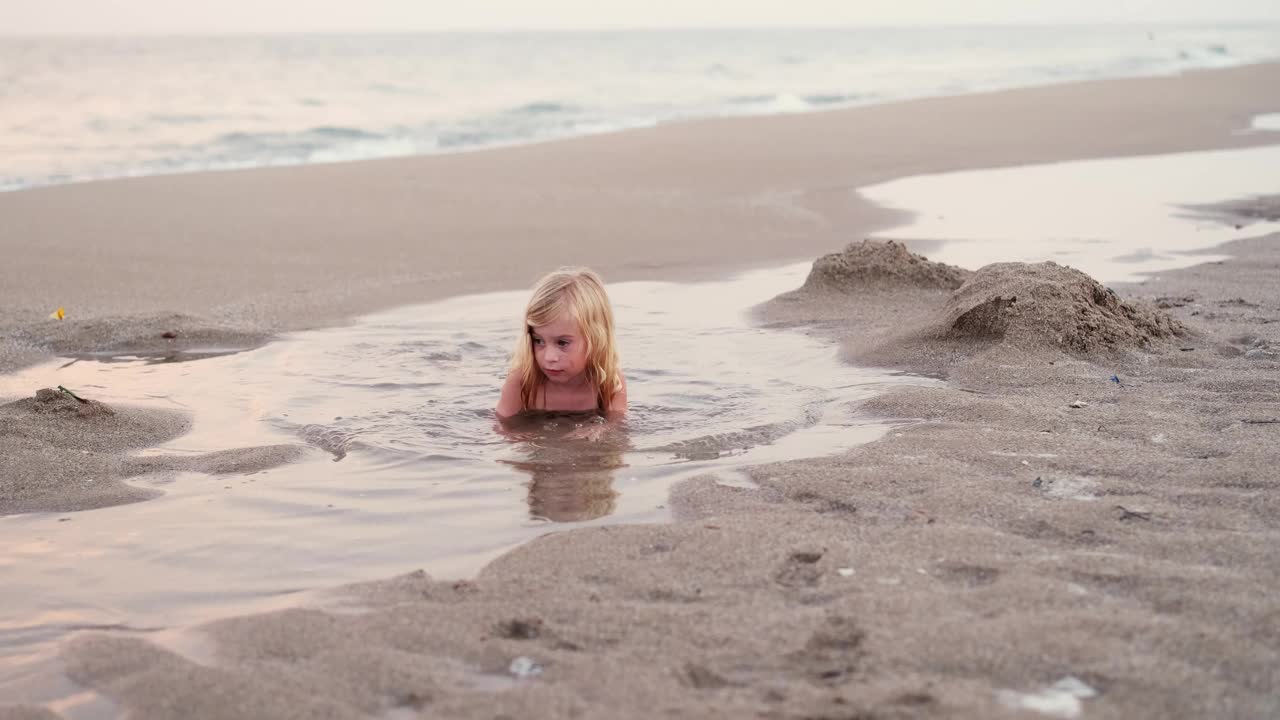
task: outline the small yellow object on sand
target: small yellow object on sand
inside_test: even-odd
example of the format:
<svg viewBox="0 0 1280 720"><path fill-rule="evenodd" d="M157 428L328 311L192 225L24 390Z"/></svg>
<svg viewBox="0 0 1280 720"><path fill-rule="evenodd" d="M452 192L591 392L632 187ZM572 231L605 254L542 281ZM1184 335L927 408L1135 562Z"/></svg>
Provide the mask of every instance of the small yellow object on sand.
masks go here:
<svg viewBox="0 0 1280 720"><path fill-rule="evenodd" d="M50 314L49 319L65 320L65 311L64 307L59 307L57 310Z"/></svg>

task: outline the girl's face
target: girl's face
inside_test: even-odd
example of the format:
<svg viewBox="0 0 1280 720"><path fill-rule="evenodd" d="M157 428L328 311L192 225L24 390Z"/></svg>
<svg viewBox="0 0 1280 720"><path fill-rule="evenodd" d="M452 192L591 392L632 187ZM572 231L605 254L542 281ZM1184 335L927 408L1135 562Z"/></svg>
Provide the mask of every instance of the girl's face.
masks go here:
<svg viewBox="0 0 1280 720"><path fill-rule="evenodd" d="M587 346L576 321L572 317L563 316L550 323L532 327L531 336L535 358L539 367L551 382L559 384L571 384L579 381L583 376L587 361Z"/></svg>

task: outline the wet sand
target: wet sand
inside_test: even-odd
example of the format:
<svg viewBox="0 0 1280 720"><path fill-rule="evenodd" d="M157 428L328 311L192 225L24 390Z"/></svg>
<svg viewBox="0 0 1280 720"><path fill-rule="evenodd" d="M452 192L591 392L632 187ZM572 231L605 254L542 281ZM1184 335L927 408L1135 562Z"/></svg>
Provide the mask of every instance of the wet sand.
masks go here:
<svg viewBox="0 0 1280 720"><path fill-rule="evenodd" d="M363 312L466 293L527 287L548 267L571 263L593 266L609 280L707 278L740 269L810 259L890 224L897 216L857 198L854 188L917 174L1089 158L1274 144L1276 133L1246 132L1253 116L1279 109L1280 64L1272 63L1169 77L1113 80L897 103L814 114L709 120L490 151L340 164L118 180L0 193L0 373L49 354L119 349L165 353L192 347L241 347L261 342L278 331L331 325ZM66 323L44 322L61 305L69 312Z"/></svg>
<svg viewBox="0 0 1280 720"><path fill-rule="evenodd" d="M72 679L143 718L324 717L1016 717L1035 701L1091 717L1268 717L1280 712L1280 618L1276 475L1279 419L1280 235L1216 248L1233 259L1168 273L1089 302L1143 323L1099 333L1091 315L1049 334L1006 316L1008 292L959 307L951 272L923 272L919 281L853 272L759 307L761 321L803 328L840 340L847 358L947 376L946 387L894 389L863 406L869 414L918 419L911 427L837 457L760 466L749 471L759 488L726 487L705 476L676 487L673 525L587 528L545 536L497 559L470 581L408 575L339 591L361 612L300 609L222 620L191 631L215 641L203 654L184 656L142 637L89 632L66 644L62 657ZM36 246L74 243L88 216L108 235L156 216L122 214L157 192L184 192L193 227L217 207L202 191L233 199L288 177L330 193L361 189L345 180L471 162L476 184L488 162L545 170L544 153L580 153L527 226L495 212L477 219L475 249L435 288L415 261L379 264L396 240L371 241L369 257L351 261L346 294L316 293L285 301L295 282L328 282L352 250L337 236L369 218L353 209L313 255L285 241L254 254L225 244L223 272L275 253L300 257L249 302L253 273L216 288L199 280L209 266L155 227L102 257L102 273L46 282L101 309L100 324L128 329L132 313L178 312L266 335L295 323L323 324L401 296L524 283L521 255L599 263L612 278L691 273L832 250L888 216L834 208L851 184L944 168L1257 143L1261 137L1230 133L1275 102L1276 65L1168 79L1121 81L914 103L813 116L712 122L469 156L107 183L0 196L0 215L27 223L21 246L6 232L1 251L31 276ZM52 341L22 315L43 310L41 295L4 270L5 335L28 348L8 365L87 341L73 325ZM780 133L810 131L756 152L673 170L665 153L725 148L755 132ZM900 154L871 141L842 151L841 126L869 132L890 118ZM147 247L162 271L146 286L109 269ZM630 226L617 208L652 213L662 198L689 212ZM528 236L556 241L521 247L485 270L486 249ZM292 229L319 221L268 202L254 207ZM643 267L624 248L649 229ZM84 212L35 222L65 200ZM595 174L598 188L580 195L564 189ZM612 192L602 177L617 171L631 190ZM418 220L379 213L403 234ZM31 708L0 710L0 717L48 717ZM1025 273L1009 284L1027 302ZM949 133L930 126L944 106ZM752 205L774 190L787 202ZM571 219L575 229L556 235L556 220ZM598 232L609 238L587 247L581 239ZM1054 119L1060 106L1083 115ZM511 181L525 200L538 193Z"/></svg>
<svg viewBox="0 0 1280 720"><path fill-rule="evenodd" d="M93 400L67 395L51 388L41 388L32 397L0 405L0 453L6 460L0 475L0 514L86 510L148 499L159 494L159 490L136 488L123 480L148 473L169 474L186 471L214 474L255 472L298 459L308 451L303 445L277 445L231 449L196 455L157 455L133 458L127 453L155 446L186 433L190 427L190 419L182 413L151 408L112 407Z"/></svg>
<svg viewBox="0 0 1280 720"><path fill-rule="evenodd" d="M141 638L91 632L67 643L62 656L73 679L147 718L436 716L440 717L1023 717L1031 703L1090 718L1167 717L1259 718L1280 713L1280 601L1272 591L1280 580L1275 424L1280 418L1280 300L1273 280L1280 265L1280 235L1220 247L1234 259L1174 272L1124 290L1127 305L1157 316L1177 334L1140 339L1080 326L1110 351L1067 352L1051 338L1018 334L941 337L952 293L901 287L893 294L874 284L800 291L759 308L763 317L828 318L813 331L840 338L853 356L870 350L908 370L947 369L946 387L896 389L864 405L869 413L919 419L914 425L842 456L758 466L749 473L760 489L725 487L708 475L679 485L671 498L678 520L674 525L599 527L546 535L492 562L475 580L434 580L420 573L342 589L346 611L297 609L217 621L193 632L214 641L204 654L186 657ZM879 334L841 306L875 304L889 312L914 292L913 321ZM946 351L922 357L910 341L929 336Z"/></svg>

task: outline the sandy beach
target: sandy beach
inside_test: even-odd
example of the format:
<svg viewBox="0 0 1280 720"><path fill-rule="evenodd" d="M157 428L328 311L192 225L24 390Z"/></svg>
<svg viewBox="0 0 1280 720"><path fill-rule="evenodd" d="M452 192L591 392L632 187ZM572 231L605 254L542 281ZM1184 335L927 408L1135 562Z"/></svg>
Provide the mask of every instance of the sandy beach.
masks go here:
<svg viewBox="0 0 1280 720"><path fill-rule="evenodd" d="M1112 80L916 101L814 114L699 121L499 150L331 165L142 178L0 193L0 372L54 351L251 345L279 331L332 324L370 310L472 292L527 287L546 267L584 263L611 280L704 278L743 268L810 259L890 224L895 215L858 199L854 188L906 176L982 167L1271 144L1273 133L1243 133L1253 115L1275 111L1280 64L1264 64L1171 77ZM42 321L58 306L67 308L68 321L54 325ZM171 341L156 337L167 330L180 336Z"/></svg>
<svg viewBox="0 0 1280 720"><path fill-rule="evenodd" d="M1269 717L1280 713L1280 618L1276 471L1280 408L1280 236L1250 237L1248 221L1278 212L1275 197L1217 209L1224 220L1246 226L1219 260L1110 290L1056 265L950 269L913 254L928 247L856 243L900 216L859 200L855 188L919 173L1276 143L1276 133L1242 133L1253 115L1280 110L1280 64L1267 64L1163 78L1100 81L791 116L701 121L516 148L432 157L113 181L0 193L0 371L8 372L56 354L255 346L286 330L332 325L374 309L475 291L524 287L547 266L591 264L610 280L700 278L823 255L805 286L754 309L758 322L834 339L846 360L946 378L944 386L892 389L861 407L866 414L911 420L907 427L842 455L754 467L750 489L696 477L672 491L675 524L585 528L547 535L499 558L474 578L432 578L421 572L338 590L346 610L295 609L220 620L189 632L211 642L177 649L140 637L88 631L63 646L67 677L132 717L753 717L780 718L1015 717ZM0 513L86 509L148 497L124 481L140 473L268 467L295 459L298 449L274 445L190 458L181 469L128 454L184 432L182 415L92 405L35 389L0 408ZM59 717L52 709L0 705L0 718ZM72 481L87 473L106 481L89 493ZM61 324L44 319L59 305L70 314Z"/></svg>

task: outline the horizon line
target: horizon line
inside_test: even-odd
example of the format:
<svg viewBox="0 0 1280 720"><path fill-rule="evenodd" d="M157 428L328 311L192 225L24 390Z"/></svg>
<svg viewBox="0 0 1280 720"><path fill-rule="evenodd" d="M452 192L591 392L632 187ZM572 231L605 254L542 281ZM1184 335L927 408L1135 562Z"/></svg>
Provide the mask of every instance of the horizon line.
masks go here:
<svg viewBox="0 0 1280 720"><path fill-rule="evenodd" d="M908 22L824 25L804 23L782 24L703 25L565 26L530 27L526 26L498 27L464 26L445 28L397 29L284 29L204 30L182 29L155 30L145 29L123 30L1 31L0 38L67 37L194 37L327 35L332 36L370 35L375 36L396 36L442 34L570 34L628 32L783 31L787 30L836 31L880 29L1012 28L1087 27L1139 28L1217 27L1260 25L1280 26L1280 18L1266 19L1241 18L1214 20L1097 21L1067 21Z"/></svg>

